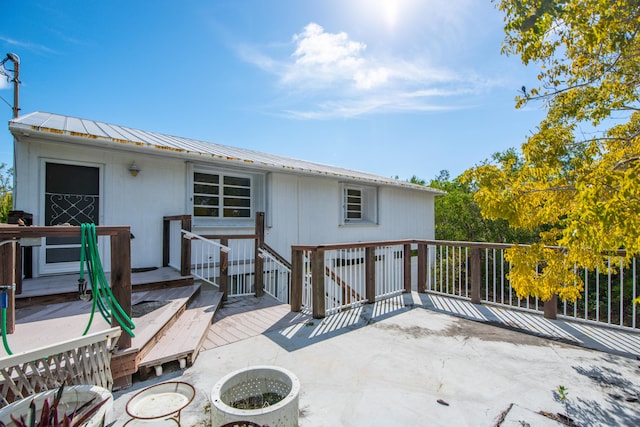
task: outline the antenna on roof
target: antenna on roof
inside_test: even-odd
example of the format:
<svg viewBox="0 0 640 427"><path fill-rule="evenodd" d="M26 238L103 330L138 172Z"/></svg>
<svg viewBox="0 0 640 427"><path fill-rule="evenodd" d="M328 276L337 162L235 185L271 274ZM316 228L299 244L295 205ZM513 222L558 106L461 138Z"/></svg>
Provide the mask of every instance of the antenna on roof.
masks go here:
<svg viewBox="0 0 640 427"><path fill-rule="evenodd" d="M14 100L12 108L13 112L13 118L17 118L19 114L19 83L20 85L19 75L20 59L18 55L14 53L7 53L5 58L0 62L0 74L6 76L7 80L14 83ZM6 61L11 61L14 65L14 69L7 69L5 65ZM13 73L13 77L12 79L9 73Z"/></svg>

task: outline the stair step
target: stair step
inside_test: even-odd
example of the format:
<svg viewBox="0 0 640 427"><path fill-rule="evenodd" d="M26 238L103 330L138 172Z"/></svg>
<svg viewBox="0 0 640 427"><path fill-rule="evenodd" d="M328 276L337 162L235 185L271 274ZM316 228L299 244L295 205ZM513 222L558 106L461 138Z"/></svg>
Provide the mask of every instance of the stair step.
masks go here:
<svg viewBox="0 0 640 427"><path fill-rule="evenodd" d="M168 303L150 315L133 319L134 323L140 322L144 322L144 327L137 328L134 332L138 332L132 340L132 347L138 348L137 360L141 360L155 347L158 341L172 326L179 318L181 313L185 311L189 303L197 297L200 291L200 284L164 290L156 290L137 293L132 295L132 304L134 305L144 301L164 301Z"/></svg>
<svg viewBox="0 0 640 427"><path fill-rule="evenodd" d="M223 293L215 291L204 291L194 298L171 326L164 333L155 344L153 348L141 359L138 365L141 375L145 376L150 369L155 368L157 376L162 373L162 365L170 362L179 361L181 369L193 363L199 352L203 341L212 322L216 311L221 304Z"/></svg>

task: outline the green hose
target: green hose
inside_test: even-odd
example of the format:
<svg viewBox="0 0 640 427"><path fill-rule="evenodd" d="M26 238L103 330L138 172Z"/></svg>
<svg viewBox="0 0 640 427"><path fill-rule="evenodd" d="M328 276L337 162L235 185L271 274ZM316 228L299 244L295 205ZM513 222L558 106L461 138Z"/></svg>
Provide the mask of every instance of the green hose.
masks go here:
<svg viewBox="0 0 640 427"><path fill-rule="evenodd" d="M133 321L120 305L115 297L107 280L102 266L97 245L97 236L95 224L81 224L81 252L80 281L84 281L84 270L86 265L91 286L93 299L91 314L83 335L87 334L92 323L96 307L98 308L103 318L111 325L111 319L115 319L120 326L132 337L134 337L133 329L135 328Z"/></svg>
<svg viewBox="0 0 640 427"><path fill-rule="evenodd" d="M8 344L6 330L7 332L6 316L7 318L6 313L7 309L3 306L1 311L2 311L1 317L2 323L2 338L4 347L8 355L12 355L13 354Z"/></svg>

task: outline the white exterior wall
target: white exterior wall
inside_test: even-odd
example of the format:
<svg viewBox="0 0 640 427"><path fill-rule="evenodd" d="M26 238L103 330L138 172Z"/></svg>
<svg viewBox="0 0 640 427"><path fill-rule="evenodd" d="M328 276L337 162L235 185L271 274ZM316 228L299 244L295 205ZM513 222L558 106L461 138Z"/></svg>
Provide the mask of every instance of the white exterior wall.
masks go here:
<svg viewBox="0 0 640 427"><path fill-rule="evenodd" d="M342 212L341 181L337 179L320 177L316 178L274 173L271 177L272 187L268 198L267 221L266 242L289 260L292 245L312 245L357 242L409 239L434 239L434 195L427 192L411 190L398 187L379 187L377 201L378 210L377 224L368 224L340 225Z"/></svg>
<svg viewBox="0 0 640 427"><path fill-rule="evenodd" d="M185 211L186 171L185 162L173 159L114 150L103 150L67 144L61 144L48 142L43 143L28 137L26 142L18 143L16 149L16 192L15 209L34 214L34 225L43 225L43 212L44 160L62 163L77 163L101 167L100 225L129 226L135 238L131 241L132 267L141 267L162 266L162 216L181 214ZM106 238L100 239L105 269L109 264L109 246ZM141 170L137 177L132 177L127 168L134 160ZM34 258L35 275L38 275L38 253L37 249Z"/></svg>
<svg viewBox="0 0 640 427"><path fill-rule="evenodd" d="M191 168L184 159L111 149L98 149L75 144L45 142L29 137L18 143L16 149L16 190L15 209L33 213L35 225L43 225L44 159L62 163L75 163L99 166L101 170L100 225L129 225L135 238L131 241L132 267L159 267L162 263L162 216L191 213L191 203L188 199ZM292 245L306 245L408 239L414 238L434 239L434 194L397 187L380 186L377 192L377 224L341 225L342 205L342 181L334 177L319 177L270 172L265 179L266 242L286 258L290 258ZM222 233L253 234L253 222L248 223L249 227L221 229L198 228L194 221L194 233ZM109 266L109 244L102 238L103 264ZM127 167L135 160L141 171L137 177L132 177ZM38 262L34 262L36 276ZM178 241L171 244L177 248Z"/></svg>

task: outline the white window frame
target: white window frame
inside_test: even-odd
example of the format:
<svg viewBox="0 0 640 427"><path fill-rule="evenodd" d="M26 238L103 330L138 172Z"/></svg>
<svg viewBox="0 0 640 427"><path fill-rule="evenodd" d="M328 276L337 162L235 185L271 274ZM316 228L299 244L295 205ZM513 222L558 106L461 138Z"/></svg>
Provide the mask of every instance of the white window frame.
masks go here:
<svg viewBox="0 0 640 427"><path fill-rule="evenodd" d="M252 227L255 220L255 213L259 210L264 208L264 177L259 173L254 173L232 169L207 167L206 165L199 165L195 164L187 168L188 172L188 201L187 208L192 214L195 227ZM195 173L200 173L219 176L219 195L218 216L195 216L195 199L196 195L194 191ZM241 178L249 180L250 195L249 198L249 207L242 207L242 209L249 209L249 217L224 217L224 176Z"/></svg>
<svg viewBox="0 0 640 427"><path fill-rule="evenodd" d="M345 226L358 225L370 225L377 224L378 218L378 191L377 187L369 186L365 186L348 183L341 183L341 225ZM348 192L352 190L360 192L360 218L349 218L350 211L353 212L353 199L349 204L349 197ZM350 210L350 203L352 205Z"/></svg>

